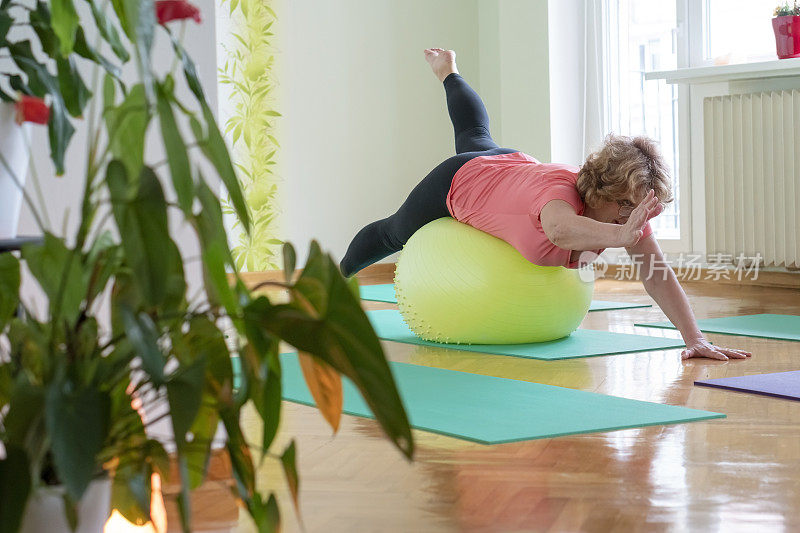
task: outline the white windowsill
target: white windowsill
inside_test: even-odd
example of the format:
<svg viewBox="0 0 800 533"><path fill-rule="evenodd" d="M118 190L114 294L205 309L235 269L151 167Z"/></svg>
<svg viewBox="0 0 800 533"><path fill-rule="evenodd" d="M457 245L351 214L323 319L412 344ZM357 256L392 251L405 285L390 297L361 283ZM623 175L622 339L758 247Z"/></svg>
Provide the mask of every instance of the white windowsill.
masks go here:
<svg viewBox="0 0 800 533"><path fill-rule="evenodd" d="M686 68L666 71L656 71L645 73L645 80L662 79L671 84L684 83L692 84L697 83L724 82L734 80L741 80L795 76L800 76L800 58L778 59L768 61L722 65L716 65Z"/></svg>

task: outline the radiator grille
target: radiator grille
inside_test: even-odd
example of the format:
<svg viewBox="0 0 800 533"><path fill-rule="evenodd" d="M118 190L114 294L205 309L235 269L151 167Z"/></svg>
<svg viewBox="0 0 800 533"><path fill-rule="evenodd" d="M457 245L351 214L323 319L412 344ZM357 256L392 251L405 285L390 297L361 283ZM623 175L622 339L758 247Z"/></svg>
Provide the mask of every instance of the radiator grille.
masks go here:
<svg viewBox="0 0 800 533"><path fill-rule="evenodd" d="M704 141L707 254L753 257L760 253L765 266L800 267L800 137L800 90L791 90L704 98Z"/></svg>

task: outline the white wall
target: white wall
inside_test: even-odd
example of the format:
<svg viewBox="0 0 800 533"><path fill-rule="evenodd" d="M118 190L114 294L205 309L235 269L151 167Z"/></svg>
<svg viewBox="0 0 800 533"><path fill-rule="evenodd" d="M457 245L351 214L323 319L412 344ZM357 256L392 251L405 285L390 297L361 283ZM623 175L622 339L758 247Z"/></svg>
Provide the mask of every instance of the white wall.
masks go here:
<svg viewBox="0 0 800 533"><path fill-rule="evenodd" d="M87 131L87 120L74 121L76 131L66 155L64 176L55 178L53 165L50 159L46 127L32 127L33 166L42 186L47 212L54 227L53 233L67 236L70 243L74 242L74 235L79 225L80 209L86 165ZM216 67L215 0L192 0L202 13L203 23L199 26L192 22L188 23L185 34L184 45L196 63L197 71L211 108L216 109L217 96ZM171 231L185 258L193 258L199 254L193 230L187 225L182 227L177 223L183 215L170 210ZM171 46L163 31L157 31L153 52L154 63L158 72L163 74L171 67L173 54ZM148 163L154 163L165 159L165 154L161 148L160 133L156 119L151 123L146 151ZM26 276L23 282L22 296L24 301L37 301L36 307L44 312L44 302L34 281ZM185 267L190 296L203 284L198 261L191 260ZM39 230L28 207L23 205L18 232L21 235L39 235ZM194 98L185 85L182 72L178 70L175 74L178 97L184 102L191 102ZM133 59L124 71L123 77L129 81L134 80ZM26 191L33 198L37 198L32 177L29 173ZM86 84L91 86L91 67L84 70ZM87 40L91 43L95 42L95 36L87 32ZM205 172L204 175L210 182L215 175L211 172ZM218 180L211 182L212 190L218 189ZM172 195L167 186L167 195ZM89 12L87 20L92 20Z"/></svg>
<svg viewBox="0 0 800 533"><path fill-rule="evenodd" d="M424 60L423 49L430 47L455 48L461 73L469 82L478 83L477 0L404 1L368 0L295 0L284 2L278 17L283 37L281 83L283 98L283 151L280 164L285 181L284 236L298 247L299 262L304 260L309 241L314 237L339 260L351 239L362 226L395 212L411 190L430 170L454 152L454 142L443 89Z"/></svg>
<svg viewBox="0 0 800 533"><path fill-rule="evenodd" d="M585 159L582 146L583 132L583 112L585 83L583 83L584 71L584 16L585 0L549 0L548 5L549 29L548 33L550 93L550 124L552 161L578 166L582 165Z"/></svg>
<svg viewBox="0 0 800 533"><path fill-rule="evenodd" d="M496 4L498 12L498 24L499 55L495 58L488 58L489 62L498 61L500 65L501 132L500 137L503 146L520 150L544 162L551 162L549 61L548 44L548 2L544 0L498 0Z"/></svg>
<svg viewBox="0 0 800 533"><path fill-rule="evenodd" d="M455 152L443 89L424 60L422 50L429 46L456 49L460 73L483 97L492 120L492 132L499 144L522 150L544 161L550 161L550 104L547 0L407 0L295 0L283 2L278 12L282 35L280 84L283 97L283 148L280 163L285 185L284 223L285 237L298 247L299 262L304 260L308 242L314 237L339 260L353 236L364 225L394 213L412 189L431 169ZM396 253L383 261L396 260Z"/></svg>

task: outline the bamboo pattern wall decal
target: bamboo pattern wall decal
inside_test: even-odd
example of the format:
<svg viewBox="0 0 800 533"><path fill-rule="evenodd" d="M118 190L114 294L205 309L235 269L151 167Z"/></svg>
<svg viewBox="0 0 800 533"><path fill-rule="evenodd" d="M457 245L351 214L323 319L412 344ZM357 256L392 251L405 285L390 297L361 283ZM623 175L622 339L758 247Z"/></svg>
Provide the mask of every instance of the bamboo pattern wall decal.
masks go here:
<svg viewBox="0 0 800 533"><path fill-rule="evenodd" d="M274 27L278 18L272 7L274 0L220 0L220 6L230 18L230 39L223 35L224 63L219 69L219 83L230 91L229 111L224 124L224 132L232 144L232 153L252 219L252 230L249 236L241 230L238 219L231 228L237 242L232 243L232 252L238 268L244 271L262 271L280 268L280 252L283 241L278 238L280 227L279 177L277 169L277 157L280 146L276 136L277 121L281 115L275 108L275 90L277 83L275 68L276 49ZM228 216L235 216L232 206L223 197L223 212Z"/></svg>

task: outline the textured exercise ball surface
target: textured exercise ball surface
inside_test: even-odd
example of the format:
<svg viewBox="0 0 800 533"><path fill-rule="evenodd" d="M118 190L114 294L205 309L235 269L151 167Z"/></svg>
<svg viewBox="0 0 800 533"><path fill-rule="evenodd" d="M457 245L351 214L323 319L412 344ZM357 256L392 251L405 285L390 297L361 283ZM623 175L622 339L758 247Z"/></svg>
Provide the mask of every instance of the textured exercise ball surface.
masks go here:
<svg viewBox="0 0 800 533"><path fill-rule="evenodd" d="M395 290L400 312L409 328L421 339L443 343L484 344L513 344L549 341L567 336L577 328L589 309L593 290L593 275L585 276L592 281L583 281L578 270L561 267L542 267L530 263L513 246L498 238L448 217L432 221L418 230L408 241L401 252L395 272Z"/></svg>

